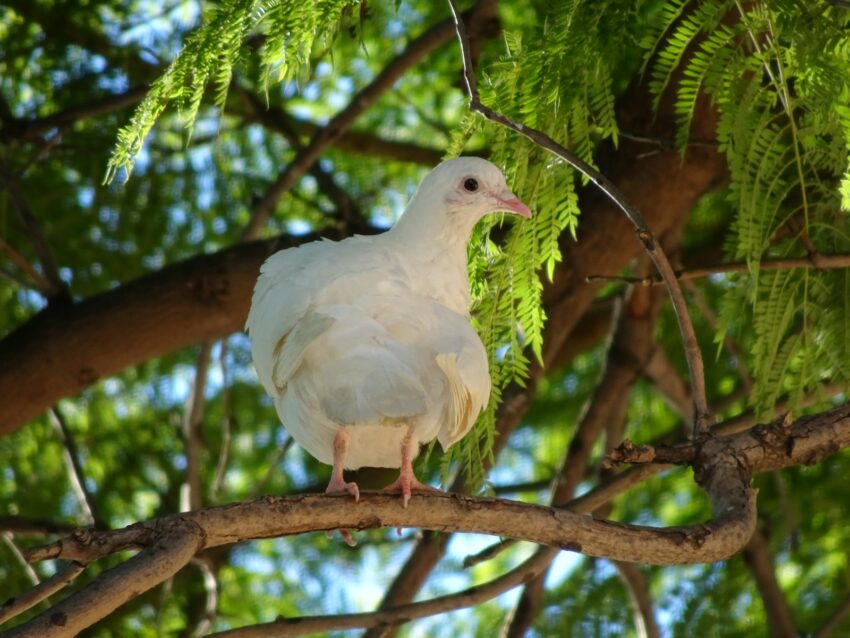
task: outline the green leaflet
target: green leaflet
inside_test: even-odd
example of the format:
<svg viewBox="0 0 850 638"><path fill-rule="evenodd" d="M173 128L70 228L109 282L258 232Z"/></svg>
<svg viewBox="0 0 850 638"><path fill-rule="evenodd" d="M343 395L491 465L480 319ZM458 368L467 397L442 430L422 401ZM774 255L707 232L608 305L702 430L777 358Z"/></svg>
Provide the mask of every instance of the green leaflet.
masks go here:
<svg viewBox="0 0 850 638"><path fill-rule="evenodd" d="M798 398L829 379L847 379L836 353L847 353L846 326L847 288L837 274L802 269L765 273L759 266L764 259L806 257L813 247L820 253L843 253L850 249L846 214L839 209L848 205L848 159L850 83L850 14L820 4L789 1L744 3L715 0L686 5L682 3L669 4L644 46L657 105L665 91L675 91L679 147L686 152L696 102L700 95L708 95L720 113L717 140L727 158L731 179L727 194L736 210L732 236L727 244L728 258L749 263L749 304L740 305L740 292L730 288L722 305L720 335L731 331L749 352L754 384L750 399L760 415L767 415L782 392ZM829 376L814 362L835 361Z"/></svg>

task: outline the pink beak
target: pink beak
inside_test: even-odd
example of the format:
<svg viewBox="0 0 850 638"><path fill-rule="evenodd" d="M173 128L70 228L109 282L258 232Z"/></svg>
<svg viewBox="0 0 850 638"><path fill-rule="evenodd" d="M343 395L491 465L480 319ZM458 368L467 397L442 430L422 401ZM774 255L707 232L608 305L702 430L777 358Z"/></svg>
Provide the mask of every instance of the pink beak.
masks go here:
<svg viewBox="0 0 850 638"><path fill-rule="evenodd" d="M499 210L509 211L525 218L531 218L532 214L528 206L516 197L512 192L505 190L496 197Z"/></svg>

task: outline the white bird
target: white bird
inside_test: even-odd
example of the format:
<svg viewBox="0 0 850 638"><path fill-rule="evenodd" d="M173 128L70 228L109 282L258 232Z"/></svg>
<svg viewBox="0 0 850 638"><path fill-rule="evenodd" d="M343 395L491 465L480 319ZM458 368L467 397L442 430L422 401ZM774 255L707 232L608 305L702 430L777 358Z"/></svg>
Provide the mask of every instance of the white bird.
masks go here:
<svg viewBox="0 0 850 638"><path fill-rule="evenodd" d="M399 220L388 232L375 236L354 236L341 241L321 240L276 253L262 265L247 322L255 368L283 423L294 439L319 461L334 466L326 493L347 492L359 499L359 486L343 479L343 470L364 467L400 467L399 479L385 489L401 491L406 508L413 490L431 490L415 478L412 463L421 445L437 438L445 450L466 435L488 400L491 386L485 349L470 323L466 248L475 223L488 212L507 211L530 218L530 210L507 187L503 174L491 163L481 158L463 157L441 163L425 178Z"/></svg>

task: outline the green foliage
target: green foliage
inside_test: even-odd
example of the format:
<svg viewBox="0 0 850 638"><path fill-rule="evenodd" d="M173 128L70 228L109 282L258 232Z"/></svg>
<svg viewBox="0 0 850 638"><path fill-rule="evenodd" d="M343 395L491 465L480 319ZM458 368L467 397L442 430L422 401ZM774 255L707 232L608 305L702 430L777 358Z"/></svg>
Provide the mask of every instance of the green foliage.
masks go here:
<svg viewBox="0 0 850 638"><path fill-rule="evenodd" d="M564 231L576 238L579 216L576 176L570 167L503 127L468 117L449 149L449 155L458 155L471 138L482 136L492 148L491 160L503 168L517 195L535 211L532 220L513 226L500 247L484 238L501 222L491 220L474 241L470 269L478 331L488 352L493 388L490 403L471 434L458 444L468 485L474 489L485 481L484 462L489 459L496 432L497 411L505 389L512 383L524 386L528 374L529 354L542 363L543 331L546 317L541 305L542 274L550 279L560 258ZM483 103L543 131L592 164L595 145L608 138L616 143L617 127L614 112L614 82L609 65L616 65L621 49L610 40L611 33L626 34L625 25L636 16L630 3L613 3L602 11L591 11L582 0L559 3L537 32L526 38L515 32L506 33L506 49L501 60L489 67L480 87ZM605 53L591 57L581 55L587 49Z"/></svg>
<svg viewBox="0 0 850 638"><path fill-rule="evenodd" d="M221 4L204 24L188 37L183 48L166 70L153 84L146 97L137 108L129 124L119 131L115 148L109 161L105 182L111 182L121 170L128 179L135 160L153 126L172 100L176 101L190 136L208 85L213 84L214 97L213 104L220 109L224 107L232 79L233 69L237 63L246 37L257 30L265 41L261 56L262 82L267 86L270 79L280 82L292 80L302 72L315 46L331 44L338 30L342 13L357 4L357 0L321 0L317 2L303 3L284 0L228 0Z"/></svg>
<svg viewBox="0 0 850 638"><path fill-rule="evenodd" d="M0 158L19 179L75 300L85 299L202 252L213 252L236 243L253 204L298 150L251 111L231 88L236 82L294 125L301 143L335 113L417 34L449 16L445 4L414 0L380 3L232 0L214 3L95 0L84 7L45 0L13 0L0 10ZM849 253L850 155L850 12L818 2L739 3L716 0L513 2L498 3L503 35L481 39L478 66L483 102L542 130L592 164L600 146L620 143L614 104L643 68L659 103L674 95L682 153L714 141L689 138L702 100L710 99L722 116L717 139L730 167L730 183L694 210L682 243L684 255L713 253L726 233L727 257L750 264L749 272L693 282L699 295L722 316L719 336L709 316L693 312L700 344L718 339L717 355L705 361L709 401L726 418L754 406L763 414L785 395L798 403L824 381L847 385L850 354L850 275L847 270L761 270L767 259L806 257L811 245L822 253ZM475 322L489 354L495 392L474 432L445 456L423 460L420 478L432 481L462 464L470 484L531 502L548 503L546 483L555 473L604 362L605 343L597 342L539 379L532 404L492 472L484 473L496 434L496 411L510 384L522 385L544 350L542 292L565 251L582 232L578 193L585 186L569 167L507 130L466 114L455 42L436 51L404 77L357 121L354 132L367 138L456 154L481 151L506 170L511 186L535 211L531 221L492 220L478 228L469 252ZM105 522L112 527L180 511L186 471L182 428L198 355L195 347L166 354L100 382L60 404L81 454L86 483ZM320 533L253 543L206 553L219 580L216 632L282 616L373 610L410 550L415 533L357 532L360 548L351 551ZM330 470L289 441L252 371L245 335L234 335L214 345L201 432L205 505L323 488ZM761 521L801 633L813 634L848 591L846 483L850 460L844 453L820 465L757 478ZM427 169L399 152L382 154L340 144L324 152L320 165L358 206L351 219L310 174L282 199L265 233L295 233L357 223L389 224ZM742 559L711 566L644 570L666 635L746 636L763 631L766 616ZM54 428L45 416L0 441L0 515L87 524ZM625 588L605 561L561 559L550 577L534 635L636 635ZM202 573L193 565L90 630L92 636L188 635L195 629L206 601ZM688 470L657 475L612 503L611 519L650 525L688 524L709 517L709 506ZM460 534L422 592L424 598L456 591L500 575L528 554L524 544L466 572L459 562L491 540ZM515 591L480 607L404 627L401 635L499 634L515 599ZM16 139L12 121L48 118L143 84L153 88L132 116L124 110L79 120L28 139ZM681 420L647 383L639 383L629 396L628 436L639 441L684 434ZM0 280L0 332L8 336L46 304L29 279L3 256ZM0 194L0 236L30 263L39 261L5 189ZM27 590L30 581L9 544L0 545L0 601ZM665 307L655 337L681 373L686 369L672 311ZM597 443L581 490L593 485L604 445ZM120 561L115 557L92 565L71 591ZM379 488L394 476L357 476L364 489ZM100 184L105 165L109 177L134 175L121 186ZM15 543L27 548L45 540L16 534ZM721 341L732 335L743 356L731 354ZM755 385L750 393L741 370L749 369ZM50 576L53 565L37 565L38 576Z"/></svg>
<svg viewBox="0 0 850 638"><path fill-rule="evenodd" d="M644 41L656 100L660 100L678 73L675 106L679 122L677 142L686 151L696 104L702 94L709 97L721 114L717 138L728 159L731 177L728 195L737 211L728 257L749 263L747 304L741 306L741 286L730 287L728 300L723 306L721 335L732 332L751 349L754 383L752 401L761 414L767 414L781 393L789 392L797 399L826 380L849 382L844 366L829 365L826 369L815 362L846 360L849 353L844 335L845 316L834 309L848 306L843 279L831 273L799 269L780 272L761 272L760 263L766 259L806 257L813 253L846 253L850 248L846 213L840 211L850 173L848 150L850 127L845 106L850 98L850 46L847 36L850 14L822 4L788 1L748 3L715 0L700 2L683 17L684 3L670 3L652 35ZM750 310L745 321L741 316L741 307Z"/></svg>

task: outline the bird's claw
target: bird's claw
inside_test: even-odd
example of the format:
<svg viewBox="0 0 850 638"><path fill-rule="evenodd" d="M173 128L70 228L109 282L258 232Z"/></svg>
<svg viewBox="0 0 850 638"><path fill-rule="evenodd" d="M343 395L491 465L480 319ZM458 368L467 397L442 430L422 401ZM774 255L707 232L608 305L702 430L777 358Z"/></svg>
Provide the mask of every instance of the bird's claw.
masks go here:
<svg viewBox="0 0 850 638"><path fill-rule="evenodd" d="M402 473L396 481L382 489L383 492L388 492L401 491L403 499L403 507L406 509L412 496L412 491L425 492L439 492L439 490L421 482L413 476Z"/></svg>
<svg viewBox="0 0 850 638"><path fill-rule="evenodd" d="M356 502L359 502L360 495L358 486L356 482L346 482L340 477L332 477L325 491L328 494L334 494L347 493L353 496ZM337 530L345 543L350 547L354 547L358 544L347 528ZM327 538L332 538L334 532L329 529L326 533Z"/></svg>

